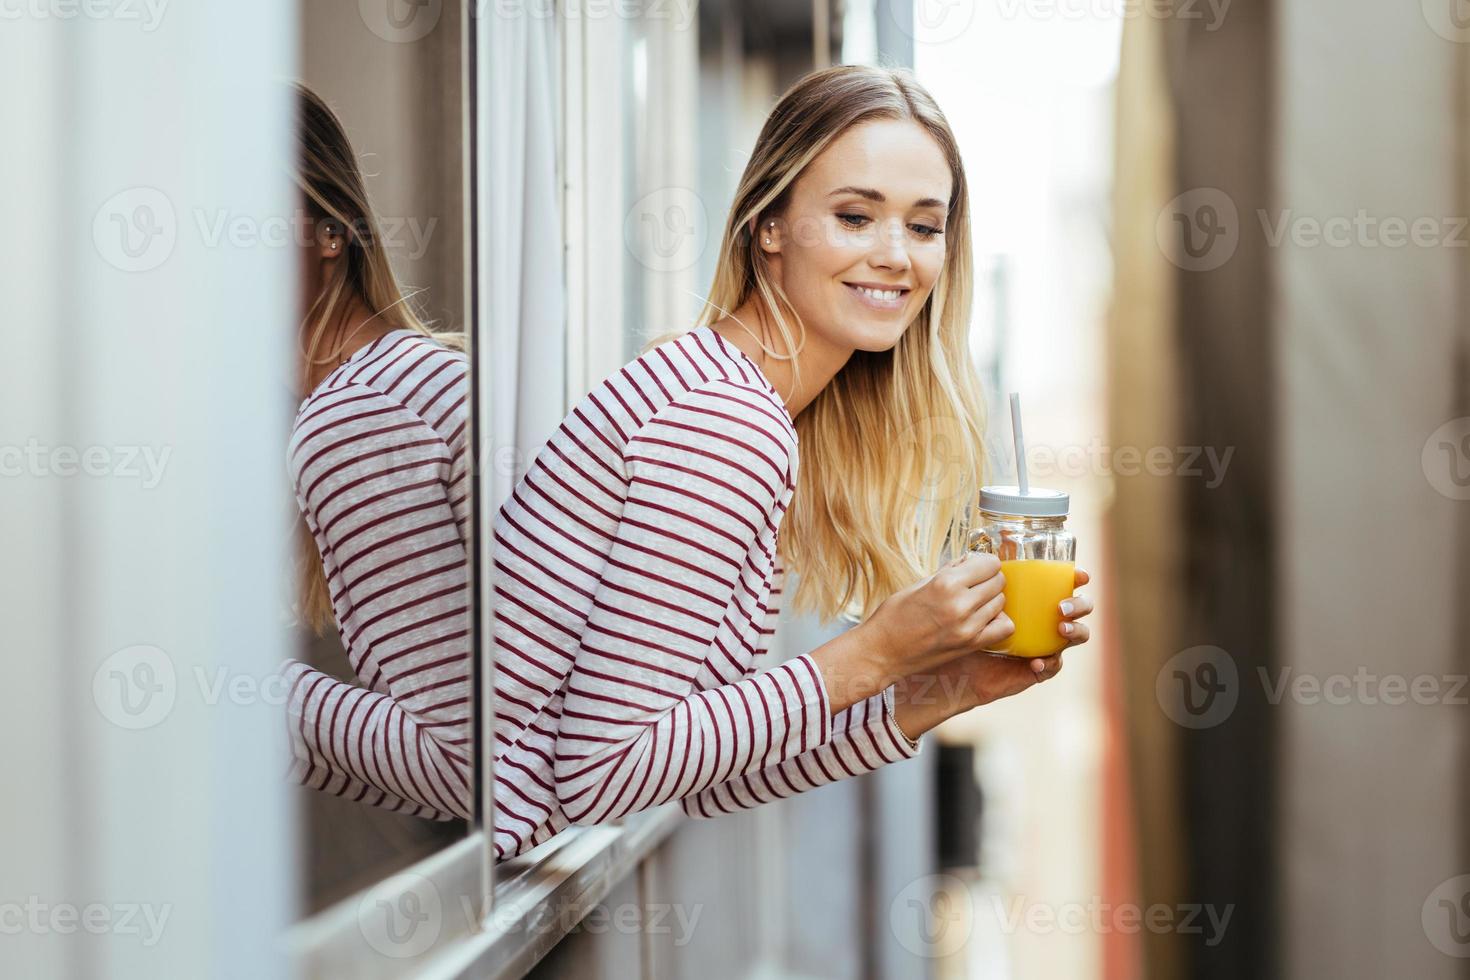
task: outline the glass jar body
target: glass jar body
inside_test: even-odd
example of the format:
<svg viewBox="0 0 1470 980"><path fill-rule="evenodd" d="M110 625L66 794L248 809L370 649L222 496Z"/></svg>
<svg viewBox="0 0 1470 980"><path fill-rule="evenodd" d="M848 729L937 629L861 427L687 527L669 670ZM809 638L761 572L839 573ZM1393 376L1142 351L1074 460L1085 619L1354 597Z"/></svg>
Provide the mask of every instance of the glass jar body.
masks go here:
<svg viewBox="0 0 1470 980"><path fill-rule="evenodd" d="M1065 527L1065 516L1036 517L981 510L979 525L970 532L969 549L999 557L1005 580L1005 611L1015 624L1015 633L986 651L1027 658L1051 656L1065 648L1068 640L1059 632L1062 619L1060 603L1074 593L1076 539Z"/></svg>

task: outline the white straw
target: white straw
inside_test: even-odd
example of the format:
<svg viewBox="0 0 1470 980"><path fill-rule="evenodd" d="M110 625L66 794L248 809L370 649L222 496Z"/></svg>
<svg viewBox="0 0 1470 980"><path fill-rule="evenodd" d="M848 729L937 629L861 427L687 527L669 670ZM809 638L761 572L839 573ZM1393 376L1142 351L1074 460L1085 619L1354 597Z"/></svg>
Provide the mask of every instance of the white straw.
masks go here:
<svg viewBox="0 0 1470 980"><path fill-rule="evenodd" d="M1019 393L1011 392L1009 398L1014 440L1019 492L1024 496L1029 493L1029 485L1026 464L1026 460L1019 399Z"/></svg>

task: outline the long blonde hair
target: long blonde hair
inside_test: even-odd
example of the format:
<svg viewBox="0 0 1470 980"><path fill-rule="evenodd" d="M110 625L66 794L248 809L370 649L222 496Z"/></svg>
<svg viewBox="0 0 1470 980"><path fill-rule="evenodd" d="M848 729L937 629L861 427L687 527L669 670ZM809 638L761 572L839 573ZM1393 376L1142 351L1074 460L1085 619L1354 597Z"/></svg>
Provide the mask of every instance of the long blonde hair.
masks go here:
<svg viewBox="0 0 1470 980"><path fill-rule="evenodd" d="M326 333L354 299L372 311L373 318L392 328L413 330L455 349L464 349L463 334L436 333L418 316L398 282L382 244L377 218L370 202L358 160L340 120L327 103L304 85L294 84L297 108L297 153L294 180L302 192L313 232L330 227L344 236L345 253L332 263L330 276L312 302L300 329L303 376L308 375L311 367L340 359L341 348L322 353ZM298 618L321 635L336 621L320 552L303 519L298 526Z"/></svg>
<svg viewBox="0 0 1470 980"><path fill-rule="evenodd" d="M725 229L710 293L696 325L710 325L756 294L763 316L775 324L786 352L799 351L804 328L756 242L755 229L783 210L790 187L809 164L850 127L874 119L909 119L927 130L945 155L953 180L945 228L946 256L928 300L892 351L856 353L796 419L801 454L797 490L780 529L778 547L788 568L800 575L793 605L829 619L840 613L866 618L884 598L934 571L946 550L962 541L984 474L984 399L967 344L973 280L967 185L956 141L938 105L907 71L848 65L816 71L800 79L781 98L766 121L740 181Z"/></svg>

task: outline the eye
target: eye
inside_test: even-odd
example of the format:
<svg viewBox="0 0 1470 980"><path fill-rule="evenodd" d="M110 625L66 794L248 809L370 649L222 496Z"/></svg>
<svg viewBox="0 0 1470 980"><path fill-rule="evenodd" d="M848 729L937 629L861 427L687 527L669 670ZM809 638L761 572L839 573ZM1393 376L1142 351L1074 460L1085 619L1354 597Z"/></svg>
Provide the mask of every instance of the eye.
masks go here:
<svg viewBox="0 0 1470 980"><path fill-rule="evenodd" d="M848 227L853 228L859 228L866 224L870 219L865 215L854 213L837 213L838 220Z"/></svg>
<svg viewBox="0 0 1470 980"><path fill-rule="evenodd" d="M919 224L911 224L910 229L924 239L929 239L942 234L942 229L931 226Z"/></svg>

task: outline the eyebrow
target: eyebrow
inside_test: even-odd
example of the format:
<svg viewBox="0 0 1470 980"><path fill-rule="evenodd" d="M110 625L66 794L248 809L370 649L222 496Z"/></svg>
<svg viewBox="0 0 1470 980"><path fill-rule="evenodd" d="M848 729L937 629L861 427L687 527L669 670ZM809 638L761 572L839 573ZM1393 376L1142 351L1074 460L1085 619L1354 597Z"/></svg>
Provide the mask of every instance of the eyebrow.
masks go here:
<svg viewBox="0 0 1470 980"><path fill-rule="evenodd" d="M886 196L876 189L851 186L844 186L830 192L828 196L835 196L841 194L853 194L878 203L886 203ZM932 197L926 197L916 201L914 207L932 207L947 208L946 203Z"/></svg>

